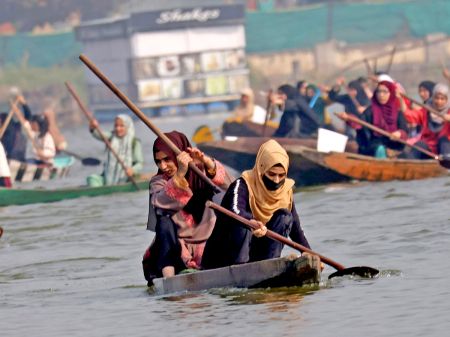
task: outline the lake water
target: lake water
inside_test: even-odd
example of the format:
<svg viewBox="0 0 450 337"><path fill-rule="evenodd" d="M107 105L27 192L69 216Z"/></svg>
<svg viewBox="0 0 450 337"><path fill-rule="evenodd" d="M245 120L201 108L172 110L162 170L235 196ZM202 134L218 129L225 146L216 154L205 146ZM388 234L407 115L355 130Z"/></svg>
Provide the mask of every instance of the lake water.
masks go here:
<svg viewBox="0 0 450 337"><path fill-rule="evenodd" d="M225 289L169 296L152 296L148 292L141 268L142 255L154 235L145 230L148 196L146 191L93 198L84 198L53 203L0 208L0 225L6 230L0 241L0 336L7 336L252 336L312 336L319 337L342 336L446 336L450 329L450 286L450 179L446 177L421 181L335 185L296 194L295 199L305 232L314 250L347 266L366 265L380 269L381 275L375 279L334 278L330 283L326 278L334 269L328 266L324 271L322 282L318 288L293 288L273 290L251 290ZM184 130L189 137L198 125L207 124L213 127L220 125L225 116L217 115L154 121L163 131ZM103 145L90 137L86 127L65 132L73 151L89 156L103 157ZM101 168L83 167L77 164L67 179L50 182L54 186L82 185L87 174L99 172ZM153 170L151 148L154 137L140 121L137 125L137 134L144 143L147 170ZM293 251L285 249L285 255Z"/></svg>

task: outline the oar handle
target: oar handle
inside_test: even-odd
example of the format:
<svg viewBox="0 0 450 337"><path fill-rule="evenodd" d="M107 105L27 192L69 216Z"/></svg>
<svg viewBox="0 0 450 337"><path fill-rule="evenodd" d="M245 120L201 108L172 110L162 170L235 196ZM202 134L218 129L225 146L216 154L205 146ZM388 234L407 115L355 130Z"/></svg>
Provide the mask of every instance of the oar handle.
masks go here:
<svg viewBox="0 0 450 337"><path fill-rule="evenodd" d="M432 107L417 100L410 97L403 93L400 93L402 97L406 98L407 99L432 113L433 114L439 117L443 117L443 114L438 111Z"/></svg>
<svg viewBox="0 0 450 337"><path fill-rule="evenodd" d="M302 252L305 252L320 257L321 261L339 270L345 269L345 267L329 258L326 257L302 245L290 240L279 234L270 230L267 230L266 236L276 241L278 241L287 245ZM217 204L207 200L206 205L208 207L214 209L244 224L253 229L258 229L258 226L254 225L251 221Z"/></svg>
<svg viewBox="0 0 450 337"><path fill-rule="evenodd" d="M366 127L384 136L388 137L393 140L398 142L415 149L429 156L434 159L439 160L439 156L429 151L417 146L413 144L410 144L402 139L392 138L392 134L378 127L360 119L348 113L346 118L344 118L338 114L335 114L341 119L354 122Z"/></svg>
<svg viewBox="0 0 450 337"><path fill-rule="evenodd" d="M89 58L84 55L80 55L79 57L82 62L105 84L127 107L159 137L165 142L176 155L180 154L181 150L162 132L158 129L142 111L116 86L97 68ZM194 171L198 176L208 184L217 192L217 187L195 164L191 161L189 164L190 169Z"/></svg>
<svg viewBox="0 0 450 337"><path fill-rule="evenodd" d="M109 150L114 156L121 166L125 173L133 184L139 191L139 187L132 174L128 174L127 167L125 163L122 159L112 147L110 142L98 126L94 126L94 127ZM95 121L94 117L87 109L69 82L64 82L68 90L77 103L79 107L85 115L90 122Z"/></svg>

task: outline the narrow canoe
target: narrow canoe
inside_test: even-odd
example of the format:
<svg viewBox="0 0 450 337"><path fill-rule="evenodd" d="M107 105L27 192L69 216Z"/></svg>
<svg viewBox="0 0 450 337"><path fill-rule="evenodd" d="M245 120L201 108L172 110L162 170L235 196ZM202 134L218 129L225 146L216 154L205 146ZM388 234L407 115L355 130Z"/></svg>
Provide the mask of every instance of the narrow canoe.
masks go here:
<svg viewBox="0 0 450 337"><path fill-rule="evenodd" d="M9 160L8 164L10 168L11 174L11 178L13 182L21 182L42 181L46 181L50 179L59 178L65 177L69 172L70 168L73 164L75 162L75 158L71 156L59 156L59 155L54 158L54 164L51 166L34 164L32 163L22 162L15 160Z"/></svg>
<svg viewBox="0 0 450 337"><path fill-rule="evenodd" d="M198 291L216 288L257 288L298 286L319 284L321 276L320 259L316 256L306 254L300 257L291 256L237 265L185 274L181 274L168 278L160 278L154 279L152 289L155 294L161 295L180 292L194 291Z"/></svg>
<svg viewBox="0 0 450 337"><path fill-rule="evenodd" d="M325 168L333 170L342 175L358 180L379 181L402 180L410 180L430 178L448 175L449 171L440 165L438 161L434 160L385 159L381 159L347 152L341 153L329 152L331 153L322 153L310 148L304 147L298 147L298 151L301 153L303 157Z"/></svg>
<svg viewBox="0 0 450 337"><path fill-rule="evenodd" d="M296 187L317 185L329 183L341 182L351 180L346 176L341 174L331 169L321 166L305 157L297 148L308 147L315 148L317 144L317 139L273 138L281 144L286 150L290 159L290 165L288 175L296 181ZM207 154L217 159L226 165L240 172L250 169L254 166L257 152L261 144L270 139L266 137L240 137L233 141L225 140L206 142L198 144L198 148ZM356 152L356 146L354 142L349 142L347 146L347 151Z"/></svg>
<svg viewBox="0 0 450 337"><path fill-rule="evenodd" d="M116 193L134 192L137 191L136 187L131 183L126 183L109 186L91 187L85 186L69 188L54 189L50 190L44 189L14 189L0 188L0 206L18 205L22 205L38 203L46 203L55 202L67 199L73 199L83 197L92 197L106 195ZM137 184L140 190L147 190L151 175L146 175L137 180Z"/></svg>

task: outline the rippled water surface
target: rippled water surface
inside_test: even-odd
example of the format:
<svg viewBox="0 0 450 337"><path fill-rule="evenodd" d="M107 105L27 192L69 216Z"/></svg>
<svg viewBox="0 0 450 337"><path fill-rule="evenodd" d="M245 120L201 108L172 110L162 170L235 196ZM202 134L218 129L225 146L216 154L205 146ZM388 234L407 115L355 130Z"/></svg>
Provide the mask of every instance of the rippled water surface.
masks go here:
<svg viewBox="0 0 450 337"><path fill-rule="evenodd" d="M315 288L290 288L271 290L216 289L211 291L159 297L148 294L141 268L142 253L153 237L145 228L148 195L146 191L93 198L84 198L53 203L0 208L0 225L6 230L0 241L0 336L304 336L326 337L335 336L447 336L449 331L450 287L450 179L446 177L423 181L334 185L296 194L296 204L300 212L302 224L313 249L347 266L366 265L381 269L381 275L376 279L369 280L337 278L327 282L326 276L333 272L332 267L326 267L321 285ZM90 138L84 128L66 132L73 150L85 155L103 157L103 146ZM190 135L198 124L219 125L224 116L156 121L164 131L179 129ZM76 165L67 180L51 182L54 186L82 184L85 175L101 170ZM137 126L137 135L143 139L148 170L152 170L151 147L154 138L140 122Z"/></svg>

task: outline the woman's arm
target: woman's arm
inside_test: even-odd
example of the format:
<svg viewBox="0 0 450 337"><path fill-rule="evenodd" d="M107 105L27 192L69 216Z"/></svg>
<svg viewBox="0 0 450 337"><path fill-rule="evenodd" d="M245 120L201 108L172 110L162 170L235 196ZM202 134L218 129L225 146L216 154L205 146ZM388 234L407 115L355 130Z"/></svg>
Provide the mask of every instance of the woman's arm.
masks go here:
<svg viewBox="0 0 450 337"><path fill-rule="evenodd" d="M302 228L300 222L299 216L296 210L295 204L293 204L292 209L293 222L290 234L289 235L292 240L306 247L311 249L311 248Z"/></svg>

